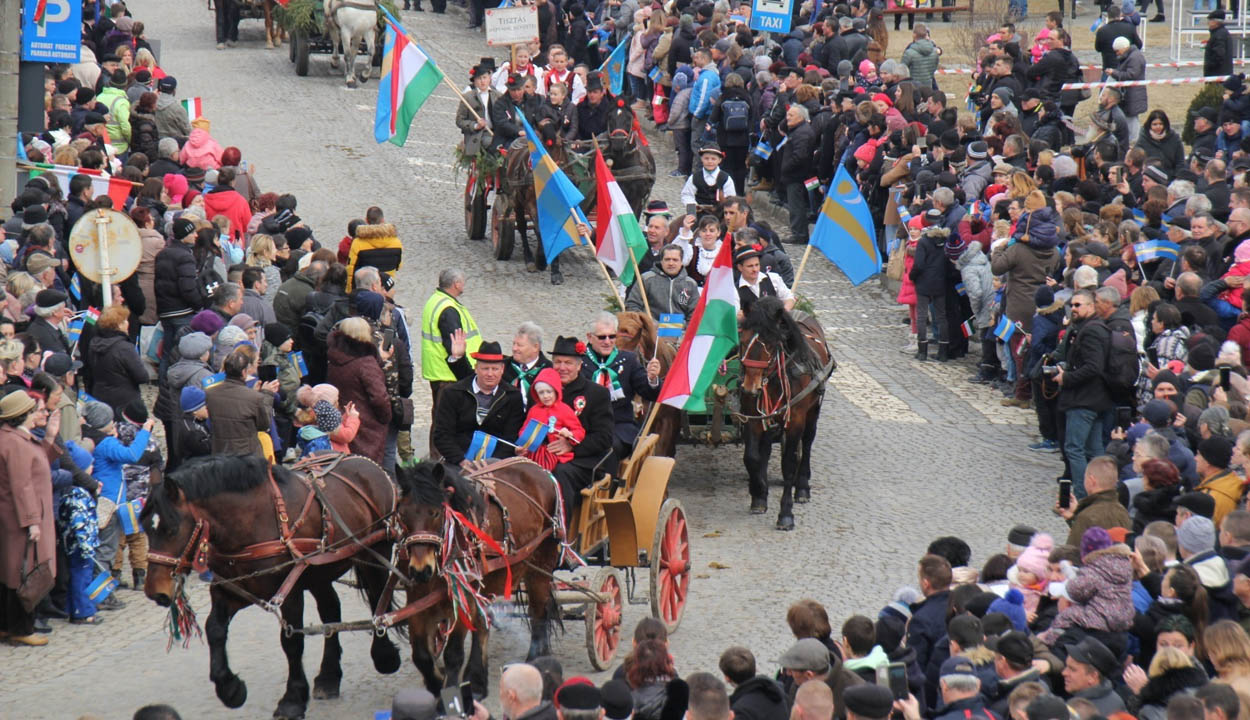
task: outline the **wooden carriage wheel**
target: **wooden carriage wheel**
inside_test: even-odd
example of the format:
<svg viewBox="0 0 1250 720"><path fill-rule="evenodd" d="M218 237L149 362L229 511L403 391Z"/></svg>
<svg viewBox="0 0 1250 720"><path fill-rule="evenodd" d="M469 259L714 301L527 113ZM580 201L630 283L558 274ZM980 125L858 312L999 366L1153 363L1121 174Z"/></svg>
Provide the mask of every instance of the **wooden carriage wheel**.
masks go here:
<svg viewBox="0 0 1250 720"><path fill-rule="evenodd" d="M674 632L680 623L686 606L691 578L691 565L688 527L683 507L678 500L670 498L664 502L659 512L651 550L650 594L652 615L664 623L669 633Z"/></svg>
<svg viewBox="0 0 1250 720"><path fill-rule="evenodd" d="M591 589L605 596L605 602L587 602L585 612L586 646L590 660L595 669L601 671L609 668L618 651L621 637L620 629L623 618L623 586L621 574L615 567L603 567L595 574Z"/></svg>

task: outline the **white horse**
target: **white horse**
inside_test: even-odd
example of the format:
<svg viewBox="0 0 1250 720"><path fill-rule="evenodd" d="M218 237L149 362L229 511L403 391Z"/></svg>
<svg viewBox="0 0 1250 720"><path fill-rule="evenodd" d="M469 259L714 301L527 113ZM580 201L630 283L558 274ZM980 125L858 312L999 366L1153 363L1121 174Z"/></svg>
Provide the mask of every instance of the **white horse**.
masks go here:
<svg viewBox="0 0 1250 720"><path fill-rule="evenodd" d="M356 87L355 61L361 39L365 39L367 46L367 56L364 70L360 77L362 84L370 79L376 43L377 11L377 0L358 1L354 0L327 0L325 4L326 31L333 45L331 68L338 68L340 48L345 56L345 80L349 88Z"/></svg>

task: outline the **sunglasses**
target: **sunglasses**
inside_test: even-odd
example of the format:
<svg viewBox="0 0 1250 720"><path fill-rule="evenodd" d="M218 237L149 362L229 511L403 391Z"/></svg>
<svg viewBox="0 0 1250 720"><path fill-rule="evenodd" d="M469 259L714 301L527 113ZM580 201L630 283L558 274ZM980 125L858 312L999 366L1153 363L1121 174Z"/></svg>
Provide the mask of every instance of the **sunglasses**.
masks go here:
<svg viewBox="0 0 1250 720"><path fill-rule="evenodd" d="M604 335L595 335L594 337L602 341L611 340L616 339L617 335L615 334L608 334Z"/></svg>

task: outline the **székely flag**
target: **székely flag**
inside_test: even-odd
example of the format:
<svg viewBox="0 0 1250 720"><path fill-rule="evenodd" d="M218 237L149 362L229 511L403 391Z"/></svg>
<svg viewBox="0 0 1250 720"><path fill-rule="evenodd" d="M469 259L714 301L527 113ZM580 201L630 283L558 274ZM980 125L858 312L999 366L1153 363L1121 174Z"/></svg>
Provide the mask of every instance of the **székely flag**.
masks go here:
<svg viewBox="0 0 1250 720"><path fill-rule="evenodd" d="M191 97L180 101L186 112L188 117L188 121L192 122L203 115L202 108L202 99L199 97Z"/></svg>
<svg viewBox="0 0 1250 720"><path fill-rule="evenodd" d="M521 431L517 441L517 447L531 453L535 452L544 445L549 429L547 425L536 420L529 420Z"/></svg>
<svg viewBox="0 0 1250 720"><path fill-rule="evenodd" d="M549 262L574 245L582 245L582 239L577 227L577 223L589 224L579 206L584 199L583 195L537 140L538 136L523 114L517 114L525 131L532 169L537 215L537 223L545 257Z"/></svg>
<svg viewBox="0 0 1250 720"><path fill-rule="evenodd" d="M47 173L53 175L60 186L64 197L70 197L70 180L75 175L89 175L92 179L92 189L93 197L107 195L113 201L113 209L124 212L126 201L134 184L122 178L110 176L97 169L42 163L29 163L27 167L31 176Z"/></svg>
<svg viewBox="0 0 1250 720"><path fill-rule="evenodd" d="M1180 245L1164 240L1152 240L1133 244L1133 248L1139 263L1143 263L1163 259L1176 260L1180 251Z"/></svg>
<svg viewBox="0 0 1250 720"><path fill-rule="evenodd" d="M87 596L94 602L98 604L108 597L116 588L119 585L108 570L104 570L87 586L86 591Z"/></svg>
<svg viewBox="0 0 1250 720"><path fill-rule="evenodd" d="M606 75L605 79L608 83L610 92L614 95L620 95L623 89L625 66L628 59L627 55L632 33L629 33L620 41L598 70Z"/></svg>
<svg viewBox="0 0 1250 720"><path fill-rule="evenodd" d="M1004 315L1000 319L994 330L994 335L1003 342L1009 342L1011 338L1014 334L1017 326L1013 323Z"/></svg>
<svg viewBox="0 0 1250 720"><path fill-rule="evenodd" d="M495 436L479 431L475 431L473 435L471 443L465 455L466 459L477 461L485 459L493 456L498 440Z"/></svg>
<svg viewBox="0 0 1250 720"><path fill-rule="evenodd" d="M202 389L206 391L223 383L225 379L225 372L220 372L206 377L201 380Z"/></svg>
<svg viewBox="0 0 1250 720"><path fill-rule="evenodd" d="M703 291L682 339L677 355L660 391L658 401L677 408L698 410L704 408L704 397L727 353L738 344L737 314L739 307L739 297L733 275L732 243L724 242L721 247L706 277Z"/></svg>
<svg viewBox="0 0 1250 720"><path fill-rule="evenodd" d="M844 166L840 165L826 196L809 243L838 266L855 286L881 271L881 260L878 252L872 215L859 188Z"/></svg>
<svg viewBox="0 0 1250 720"><path fill-rule="evenodd" d="M657 332L657 338L671 337L680 338L686 317L681 313L663 313L659 316Z"/></svg>
<svg viewBox="0 0 1250 720"><path fill-rule="evenodd" d="M604 265L611 269L627 288L634 282L634 263L630 259L631 253L635 261L647 252L648 247L637 218L618 183L610 172L600 150L596 149L597 216L596 239L596 255Z"/></svg>
<svg viewBox="0 0 1250 720"><path fill-rule="evenodd" d="M375 139L379 143L388 141L398 146L405 144L413 118L445 75L422 49L412 41L403 26L384 8L380 7L386 21L386 35L375 117Z"/></svg>

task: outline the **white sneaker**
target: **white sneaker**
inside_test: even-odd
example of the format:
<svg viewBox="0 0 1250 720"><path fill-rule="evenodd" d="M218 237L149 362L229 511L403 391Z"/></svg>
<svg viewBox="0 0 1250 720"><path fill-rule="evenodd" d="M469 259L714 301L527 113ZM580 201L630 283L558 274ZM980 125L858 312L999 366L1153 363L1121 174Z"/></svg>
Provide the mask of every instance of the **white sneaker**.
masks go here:
<svg viewBox="0 0 1250 720"><path fill-rule="evenodd" d="M910 340L909 344L899 349L899 352L905 354L915 354L918 350L918 343L914 335Z"/></svg>

